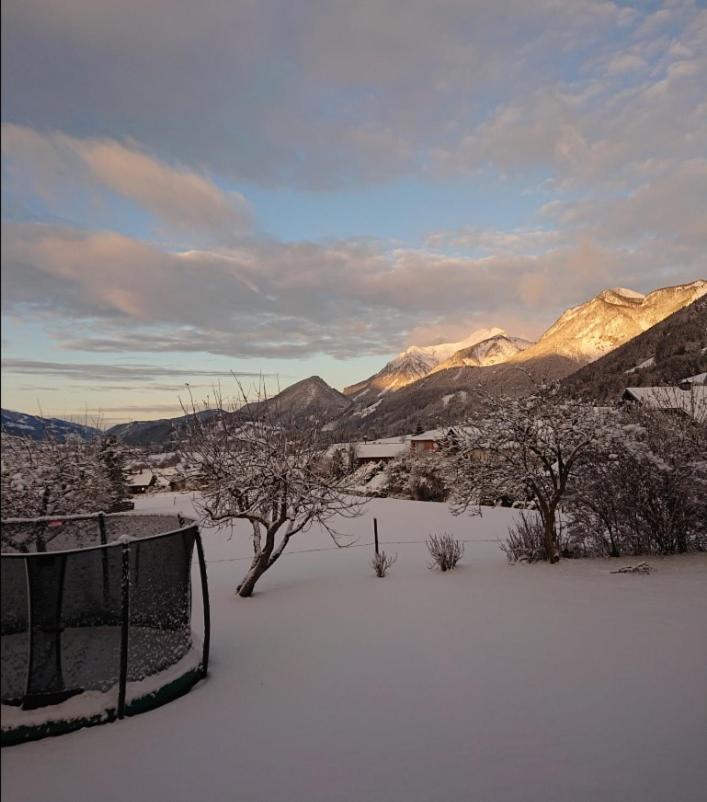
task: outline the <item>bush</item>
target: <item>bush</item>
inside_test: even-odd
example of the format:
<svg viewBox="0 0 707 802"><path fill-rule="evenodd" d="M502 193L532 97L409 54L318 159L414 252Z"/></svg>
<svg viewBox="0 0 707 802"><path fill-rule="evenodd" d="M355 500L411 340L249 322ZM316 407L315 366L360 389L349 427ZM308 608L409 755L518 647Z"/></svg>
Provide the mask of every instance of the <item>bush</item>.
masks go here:
<svg viewBox="0 0 707 802"><path fill-rule="evenodd" d="M464 552L464 545L447 532L439 536L435 535L430 535L426 542L427 547L434 562L428 567L433 568L437 565L444 572L453 569L461 558Z"/></svg>
<svg viewBox="0 0 707 802"><path fill-rule="evenodd" d="M379 553L376 553L372 559L371 564L376 576L381 578L386 576L387 573L390 568L397 560L397 555L388 556L383 550Z"/></svg>
<svg viewBox="0 0 707 802"><path fill-rule="evenodd" d="M528 515L521 513L520 519L510 528L506 542L500 544L500 548L506 555L510 562L526 562L530 563L547 560L543 523L539 515ZM558 527L557 534L557 546L562 558L575 558L581 556L586 556L579 544L570 542L562 527Z"/></svg>
<svg viewBox="0 0 707 802"><path fill-rule="evenodd" d="M642 409L625 411L620 422L601 445L592 461L587 464L566 507L572 543L589 554L607 556L670 554L705 549L707 545L707 461L707 425L687 417ZM666 388L666 394L690 392Z"/></svg>
<svg viewBox="0 0 707 802"><path fill-rule="evenodd" d="M529 516L522 513L519 520L509 528L508 536L506 542L500 544L500 548L506 555L510 562L526 562L531 563L547 559L543 525L541 519L535 515Z"/></svg>
<svg viewBox="0 0 707 802"><path fill-rule="evenodd" d="M445 501L448 491L443 478L442 464L438 456L434 453L419 455L407 453L391 461L386 468L387 482L387 488L389 495L420 501Z"/></svg>

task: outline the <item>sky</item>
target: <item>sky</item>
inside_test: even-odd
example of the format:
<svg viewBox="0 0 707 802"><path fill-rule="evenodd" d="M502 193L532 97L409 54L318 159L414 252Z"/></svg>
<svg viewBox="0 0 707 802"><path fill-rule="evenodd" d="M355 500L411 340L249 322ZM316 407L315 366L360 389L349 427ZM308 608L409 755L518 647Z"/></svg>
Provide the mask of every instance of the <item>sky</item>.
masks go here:
<svg viewBox="0 0 707 802"><path fill-rule="evenodd" d="M459 340L475 329L499 326L512 335L536 338L566 309L614 285L645 291L707 277L707 8L704 2L618 2L586 0L297 0L94 0L4 0L2 10L2 406L15 410L111 423L179 415L180 399L235 394L236 377L248 389L264 381L270 390L316 374L340 389L377 371L393 355L408 346Z"/></svg>

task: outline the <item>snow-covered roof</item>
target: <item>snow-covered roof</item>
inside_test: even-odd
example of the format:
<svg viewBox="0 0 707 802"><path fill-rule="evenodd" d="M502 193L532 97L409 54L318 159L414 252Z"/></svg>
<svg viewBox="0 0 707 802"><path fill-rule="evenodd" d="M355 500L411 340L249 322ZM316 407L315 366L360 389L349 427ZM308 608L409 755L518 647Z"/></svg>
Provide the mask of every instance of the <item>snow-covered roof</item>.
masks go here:
<svg viewBox="0 0 707 802"><path fill-rule="evenodd" d="M703 385L707 383L707 372L704 372L682 380L682 383L697 385L703 384Z"/></svg>
<svg viewBox="0 0 707 802"><path fill-rule="evenodd" d="M437 441L445 439L448 435L450 431L450 427L444 428L430 430L410 438L412 442L425 441Z"/></svg>
<svg viewBox="0 0 707 802"><path fill-rule="evenodd" d="M624 398L635 401L653 409L672 410L682 411L699 421L707 421L707 386L703 385L693 384L690 388L686 389L670 386L625 388Z"/></svg>
<svg viewBox="0 0 707 802"><path fill-rule="evenodd" d="M362 443L356 444L356 459L391 459L396 457L407 450L407 443L403 442L391 443L386 443L373 442L369 443Z"/></svg>
<svg viewBox="0 0 707 802"><path fill-rule="evenodd" d="M149 486L154 478L154 473L150 470L144 470L128 476L127 481L128 486Z"/></svg>

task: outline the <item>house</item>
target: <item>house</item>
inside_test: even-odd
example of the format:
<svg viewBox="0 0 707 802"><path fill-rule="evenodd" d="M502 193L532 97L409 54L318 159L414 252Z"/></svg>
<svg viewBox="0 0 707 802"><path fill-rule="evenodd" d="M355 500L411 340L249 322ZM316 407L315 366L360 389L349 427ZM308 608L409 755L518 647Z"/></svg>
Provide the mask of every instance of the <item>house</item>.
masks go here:
<svg viewBox="0 0 707 802"><path fill-rule="evenodd" d="M408 445L407 441L374 441L355 444L355 454L354 459L357 467L364 464L372 462L389 462L404 453L408 449Z"/></svg>
<svg viewBox="0 0 707 802"><path fill-rule="evenodd" d="M154 486L156 482L156 476L150 469L144 470L128 475L126 483L128 489L131 494L142 494L146 493L148 489Z"/></svg>
<svg viewBox="0 0 707 802"><path fill-rule="evenodd" d="M631 403L637 403L647 408L659 410L673 414L687 415L699 422L707 422L707 386L696 384L686 384L682 386L630 387L623 392L622 400Z"/></svg>
<svg viewBox="0 0 707 802"><path fill-rule="evenodd" d="M416 454L438 450L442 443L448 441L456 436L454 428L442 428L430 430L410 438L410 448L412 452Z"/></svg>

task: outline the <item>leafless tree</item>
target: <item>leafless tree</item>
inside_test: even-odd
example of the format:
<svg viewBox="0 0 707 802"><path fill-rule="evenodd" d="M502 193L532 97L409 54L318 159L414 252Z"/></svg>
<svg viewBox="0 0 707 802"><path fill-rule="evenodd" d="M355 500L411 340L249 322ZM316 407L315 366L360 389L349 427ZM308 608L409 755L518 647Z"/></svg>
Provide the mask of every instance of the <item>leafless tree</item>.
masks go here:
<svg viewBox="0 0 707 802"><path fill-rule="evenodd" d="M457 440L449 450L451 475L447 482L451 488L450 503L453 512L459 514L466 511L478 512L481 504L494 504L501 500L509 502L532 502L542 520L545 559L555 563L560 557L557 539L557 512L598 434L601 418L597 410L579 402L561 398L559 384L553 383L537 386L532 394L522 398L512 398L485 396L482 413L457 430Z"/></svg>
<svg viewBox="0 0 707 802"><path fill-rule="evenodd" d="M28 519L109 511L122 496L124 491L121 453L111 438L96 438L88 441L72 435L62 442L50 436L42 441L2 434L1 486L3 519ZM15 549L26 550L30 540L37 551L45 551L48 543L60 530L49 530L42 524L33 529L25 527L16 531L11 527L3 527L3 540L22 534L23 542L8 543Z"/></svg>
<svg viewBox="0 0 707 802"><path fill-rule="evenodd" d="M661 409L634 407L617 413L611 427L604 426L602 438L595 445L593 457L587 464L567 503L571 539L594 554L617 556L625 554L669 554L707 546L707 421L693 416L694 411L689 405L678 411L669 405Z"/></svg>
<svg viewBox="0 0 707 802"><path fill-rule="evenodd" d="M247 573L237 588L238 596L250 598L258 580L281 556L292 537L316 524L328 532L338 546L343 544L334 526L337 519L356 516L360 513L361 500L347 493L346 479L333 477L325 459L326 444L321 435L321 427L316 419L293 421L261 389L252 400L240 387L241 405L224 403L220 393L215 394L216 413L206 416L198 413L210 408L208 401L199 409L192 403L182 449L184 460L198 467L202 490L197 506L204 519L218 524L241 519L249 522L252 532L253 559Z"/></svg>

